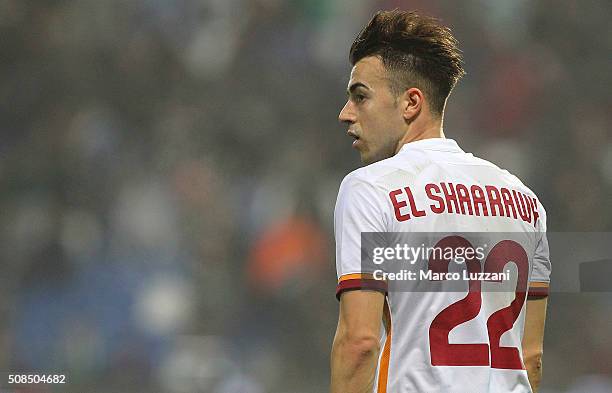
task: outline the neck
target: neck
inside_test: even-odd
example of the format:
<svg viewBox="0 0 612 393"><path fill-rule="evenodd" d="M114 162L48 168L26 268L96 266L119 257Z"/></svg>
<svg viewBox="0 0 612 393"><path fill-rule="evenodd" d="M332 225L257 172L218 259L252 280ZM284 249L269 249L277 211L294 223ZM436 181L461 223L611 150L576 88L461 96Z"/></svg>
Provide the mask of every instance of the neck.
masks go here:
<svg viewBox="0 0 612 393"><path fill-rule="evenodd" d="M403 145L412 142L425 139L436 138L445 138L442 125L442 119L438 120L434 120L427 122L421 122L415 121L408 124L407 129L403 137L398 142L396 149L396 153L400 150Z"/></svg>

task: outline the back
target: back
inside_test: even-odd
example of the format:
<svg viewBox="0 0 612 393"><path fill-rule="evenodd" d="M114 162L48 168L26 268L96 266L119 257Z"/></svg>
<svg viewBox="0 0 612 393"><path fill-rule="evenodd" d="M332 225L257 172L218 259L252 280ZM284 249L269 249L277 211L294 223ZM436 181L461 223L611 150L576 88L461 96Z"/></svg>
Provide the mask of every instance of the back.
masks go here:
<svg viewBox="0 0 612 393"><path fill-rule="evenodd" d="M361 284L354 278L384 278L388 286L381 356L378 363L376 391L398 393L419 392L470 393L531 391L521 354L527 283L531 281L548 282L550 269L545 232L545 212L534 194L514 176L492 164L462 151L453 140L435 138L408 143L393 157L356 170L346 177L341 186L335 213L335 226L337 250L338 293ZM424 252L415 256L409 265L416 275L411 278L397 274L406 269L392 268L400 265L382 263L370 265L362 263L362 232L385 233L387 244L399 252L397 246L403 244ZM431 252L436 249L481 248L481 253L468 256L459 264L455 257ZM372 249L366 252L372 258Z"/></svg>

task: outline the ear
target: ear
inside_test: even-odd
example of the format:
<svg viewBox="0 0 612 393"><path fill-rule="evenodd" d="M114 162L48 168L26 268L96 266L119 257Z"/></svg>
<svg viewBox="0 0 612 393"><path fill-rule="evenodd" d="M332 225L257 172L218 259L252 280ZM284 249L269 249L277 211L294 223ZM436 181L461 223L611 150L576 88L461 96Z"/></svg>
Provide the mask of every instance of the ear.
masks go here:
<svg viewBox="0 0 612 393"><path fill-rule="evenodd" d="M405 90L401 98L403 116L406 121L410 121L411 120L420 113L424 104L424 96L423 92L419 89L415 87L412 87L406 90Z"/></svg>

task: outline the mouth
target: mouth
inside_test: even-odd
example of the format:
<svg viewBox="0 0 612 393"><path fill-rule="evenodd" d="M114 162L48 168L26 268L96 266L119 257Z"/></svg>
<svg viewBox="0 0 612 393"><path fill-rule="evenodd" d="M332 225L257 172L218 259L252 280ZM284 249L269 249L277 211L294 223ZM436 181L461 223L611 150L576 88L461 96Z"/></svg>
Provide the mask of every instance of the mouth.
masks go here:
<svg viewBox="0 0 612 393"><path fill-rule="evenodd" d="M352 145L355 149L361 142L362 144L360 137L352 130L348 130L347 132L347 136L348 135L354 139Z"/></svg>

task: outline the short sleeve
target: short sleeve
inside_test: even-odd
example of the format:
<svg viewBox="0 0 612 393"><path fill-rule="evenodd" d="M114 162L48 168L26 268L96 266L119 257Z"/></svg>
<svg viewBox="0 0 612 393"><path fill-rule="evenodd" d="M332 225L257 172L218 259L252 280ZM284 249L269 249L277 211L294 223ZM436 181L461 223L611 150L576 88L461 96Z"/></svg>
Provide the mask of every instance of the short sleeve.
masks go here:
<svg viewBox="0 0 612 393"><path fill-rule="evenodd" d="M533 261L533 267L530 282L545 283L549 283L552 267L551 267L550 254L546 230L546 214L544 209L541 205L539 221L540 220L538 233L540 238L536 246ZM529 294L530 298L544 297L548 295L548 287L536 287L530 284Z"/></svg>
<svg viewBox="0 0 612 393"><path fill-rule="evenodd" d="M382 192L373 185L361 179L348 175L341 184L334 213L334 229L336 245L336 266L338 282L336 293L338 300L342 292L349 290L364 289L375 290L383 292L387 291L386 283L381 280L375 280L372 272L363 270L361 260L361 233L370 232L384 233L386 229Z"/></svg>
<svg viewBox="0 0 612 393"><path fill-rule="evenodd" d="M532 274L531 281L538 282L550 282L551 266L549 248L547 237L546 233L542 233L540 241L538 243L534 257L534 264Z"/></svg>

